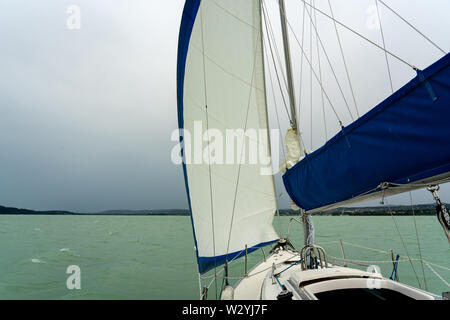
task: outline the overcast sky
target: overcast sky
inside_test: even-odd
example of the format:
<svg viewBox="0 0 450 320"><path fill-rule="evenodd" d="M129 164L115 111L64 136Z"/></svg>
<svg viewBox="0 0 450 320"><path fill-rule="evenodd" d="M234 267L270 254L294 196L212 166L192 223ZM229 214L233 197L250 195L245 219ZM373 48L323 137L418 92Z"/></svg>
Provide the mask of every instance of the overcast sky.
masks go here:
<svg viewBox="0 0 450 320"><path fill-rule="evenodd" d="M78 211L97 211L109 209L187 208L182 168L171 164L171 152L174 144L170 139L172 132L177 126L176 85L176 64L178 32L184 0L157 1L153 0L39 0L2 0L0 4L2 15L0 22L0 205L42 210L59 209ZM342 37L350 60L362 110L365 112L388 95L389 88L384 68L384 55L344 32ZM385 0L433 39L447 51L450 47L450 4L448 0ZM386 15L386 41L393 50L423 69L443 55L391 16ZM379 31L367 28L372 0L333 0L335 14L366 35L379 43ZM414 74L393 62L394 86L398 88L413 77ZM81 10L81 29L70 29L67 24L69 5L77 5ZM292 24L299 27L297 19L301 13L299 1L292 0L287 3ZM426 191L414 192L416 202L431 202L431 197ZM445 201L450 201L450 187L444 186L441 194ZM275 20L277 11L272 0L266 0ZM318 16L318 24L327 36L326 21ZM394 198L393 203L408 203L408 196ZM323 136L318 134L313 147L318 147ZM326 8L326 0L317 0L318 6ZM337 53L336 44L330 44L330 52ZM286 207L286 198L281 200L280 207ZM277 186L281 189L280 179L277 175ZM332 59L339 59L338 55L332 54ZM298 49L291 42L293 52Z"/></svg>

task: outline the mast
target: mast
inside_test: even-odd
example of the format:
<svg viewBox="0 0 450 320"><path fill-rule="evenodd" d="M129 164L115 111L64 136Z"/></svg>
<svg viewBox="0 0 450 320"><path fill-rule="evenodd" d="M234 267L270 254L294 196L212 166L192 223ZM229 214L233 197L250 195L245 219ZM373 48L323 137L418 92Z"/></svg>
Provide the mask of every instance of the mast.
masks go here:
<svg viewBox="0 0 450 320"><path fill-rule="evenodd" d="M291 115L291 125L297 134L299 133L298 128L296 107L295 96L294 84L293 79L291 58L290 51L289 39L287 27L287 23L285 7L285 0L279 0L279 4L281 23L283 41L285 61L286 73L288 85L288 90L290 107Z"/></svg>
<svg viewBox="0 0 450 320"><path fill-rule="evenodd" d="M300 145L299 127L297 117L294 86L292 70L292 66L290 50L289 39L287 24L287 20L284 0L279 0L279 4L281 25L283 42L285 61L286 72L288 87L289 99L291 115L291 126L295 131ZM308 216L302 209L302 218L304 233L304 245L314 245L314 226L312 218L309 214Z"/></svg>

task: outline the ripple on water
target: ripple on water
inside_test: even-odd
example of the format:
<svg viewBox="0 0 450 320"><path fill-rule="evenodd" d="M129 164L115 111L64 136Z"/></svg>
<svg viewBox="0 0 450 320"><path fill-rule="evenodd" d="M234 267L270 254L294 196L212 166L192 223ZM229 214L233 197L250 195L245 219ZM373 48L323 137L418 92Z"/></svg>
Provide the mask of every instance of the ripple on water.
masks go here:
<svg viewBox="0 0 450 320"><path fill-rule="evenodd" d="M74 257L80 257L80 255L75 253L76 252L74 252L69 248L62 248L58 250L61 252L63 252L68 254Z"/></svg>
<svg viewBox="0 0 450 320"><path fill-rule="evenodd" d="M46 262L40 259L36 258L32 258L31 261L33 263L37 263L39 264L46 263Z"/></svg>

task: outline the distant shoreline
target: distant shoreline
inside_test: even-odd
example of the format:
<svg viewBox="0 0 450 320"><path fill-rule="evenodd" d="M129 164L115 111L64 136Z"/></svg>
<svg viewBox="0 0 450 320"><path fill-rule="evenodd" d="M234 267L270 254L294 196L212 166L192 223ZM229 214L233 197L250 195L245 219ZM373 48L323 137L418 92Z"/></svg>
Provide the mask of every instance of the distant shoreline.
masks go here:
<svg viewBox="0 0 450 320"><path fill-rule="evenodd" d="M110 210L101 212L81 213L66 211L61 211L57 210L53 211L38 211L34 210L0 206L0 215L64 215L97 216L190 216L189 210L185 209L131 210ZM317 216L390 216L391 214L397 216L410 216L414 215L419 216L432 216L436 215L435 206L434 204L425 204L421 205L414 205L414 212L410 205L390 206L390 211L385 207L368 207L342 208L315 214ZM298 216L298 214L289 209L280 209L279 211L281 216Z"/></svg>

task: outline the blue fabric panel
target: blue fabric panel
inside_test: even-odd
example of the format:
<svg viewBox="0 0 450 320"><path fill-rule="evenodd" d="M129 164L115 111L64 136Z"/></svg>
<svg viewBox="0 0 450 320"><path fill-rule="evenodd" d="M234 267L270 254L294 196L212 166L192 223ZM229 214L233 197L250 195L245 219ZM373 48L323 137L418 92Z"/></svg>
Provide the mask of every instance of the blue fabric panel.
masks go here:
<svg viewBox="0 0 450 320"><path fill-rule="evenodd" d="M401 183L408 183L450 172L450 55L448 54L423 71L418 71L418 76L366 114L342 130L319 149L307 156L284 174L283 179L287 191L296 204L307 211L342 202L375 191L382 182Z"/></svg>
<svg viewBox="0 0 450 320"><path fill-rule="evenodd" d="M202 274L208 271L213 269L218 266L225 264L226 261L232 261L244 256L245 256L245 250L237 252L231 253L227 255L223 255L215 257L199 257L198 262L199 268L199 272ZM247 249L247 255L255 251L264 246L272 244L278 241L277 239L273 241L259 244L253 247Z"/></svg>
<svg viewBox="0 0 450 320"><path fill-rule="evenodd" d="M177 94L178 116L178 125L180 130L184 129L183 104L184 83L186 60L192 31L199 8L200 4L200 0L186 0L185 6L183 12L179 34L177 66ZM195 230L192 215L192 211L190 198L189 187L185 162L185 156L182 147L183 165L183 170L188 201L189 208L191 215L191 221L193 229L197 260L198 260L197 239L196 241ZM183 138L180 134L180 142L183 147Z"/></svg>

